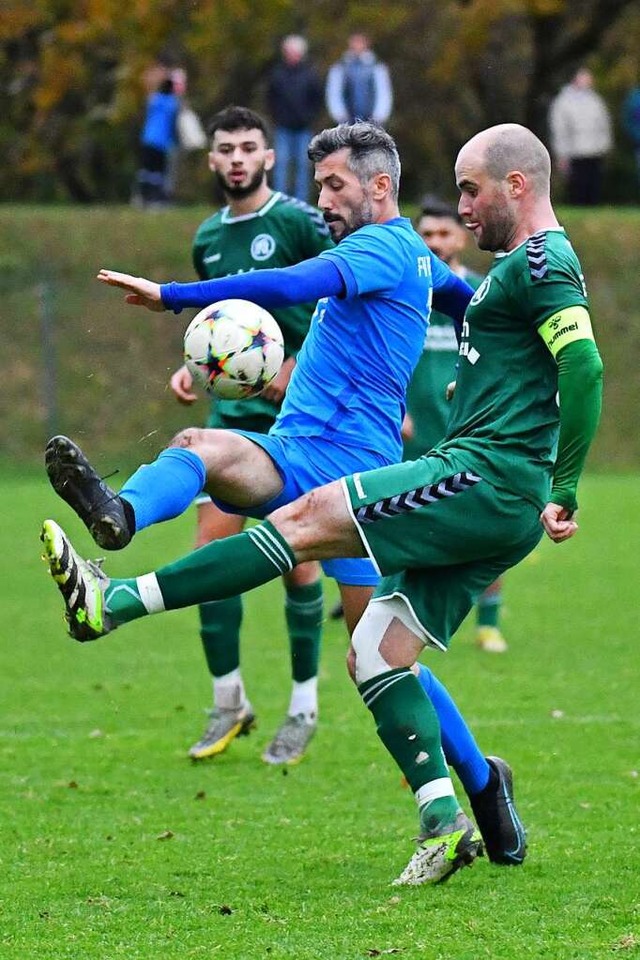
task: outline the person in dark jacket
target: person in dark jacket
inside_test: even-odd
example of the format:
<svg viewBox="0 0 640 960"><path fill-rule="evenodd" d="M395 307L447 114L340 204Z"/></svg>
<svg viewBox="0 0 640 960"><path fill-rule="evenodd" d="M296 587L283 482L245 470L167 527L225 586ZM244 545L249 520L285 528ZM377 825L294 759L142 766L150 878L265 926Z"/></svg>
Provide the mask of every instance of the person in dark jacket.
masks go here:
<svg viewBox="0 0 640 960"><path fill-rule="evenodd" d="M267 94L268 107L274 125L274 147L276 159L273 177L273 186L276 191L287 193L291 189L294 196L303 201L308 200L311 170L307 154L307 147L312 135L312 127L321 109L323 100L323 85L318 73L307 57L308 44L304 37L297 35L289 35L284 38L281 45L281 58L272 69L269 79Z"/></svg>

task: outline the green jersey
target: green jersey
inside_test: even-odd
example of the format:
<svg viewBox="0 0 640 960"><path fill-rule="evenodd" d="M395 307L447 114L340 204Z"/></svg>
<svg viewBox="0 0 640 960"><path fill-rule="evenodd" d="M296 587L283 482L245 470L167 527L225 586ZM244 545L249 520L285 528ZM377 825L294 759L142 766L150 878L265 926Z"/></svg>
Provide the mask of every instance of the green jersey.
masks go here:
<svg viewBox="0 0 640 960"><path fill-rule="evenodd" d="M445 436L452 404L446 398L446 388L448 383L455 379L458 353L458 343L452 318L433 309L430 315L429 324L422 354L411 379L407 393L407 410L413 420L414 435L404 442L404 459L415 459L428 451ZM457 274L475 290L482 281L483 277L464 268Z"/></svg>
<svg viewBox="0 0 640 960"><path fill-rule="evenodd" d="M204 221L195 234L192 251L194 267L200 279L214 279L259 269L288 267L315 256L334 245L321 212L308 204L275 191L260 209L250 214L233 217L227 206ZM272 311L282 330L285 346L285 357L296 357L308 330L315 304L302 304ZM259 396L250 399L213 401L216 414L228 419L254 421L265 416L274 419L277 413L276 405Z"/></svg>
<svg viewBox="0 0 640 960"><path fill-rule="evenodd" d="M511 252L498 254L488 274L474 294L464 317L457 381L446 438L437 445L437 451L457 453L463 462L467 453L471 464L492 484L532 501L541 510L548 503L559 431L558 376L557 362L537 330L552 316L569 307L589 307L580 263L563 229L539 231Z"/></svg>

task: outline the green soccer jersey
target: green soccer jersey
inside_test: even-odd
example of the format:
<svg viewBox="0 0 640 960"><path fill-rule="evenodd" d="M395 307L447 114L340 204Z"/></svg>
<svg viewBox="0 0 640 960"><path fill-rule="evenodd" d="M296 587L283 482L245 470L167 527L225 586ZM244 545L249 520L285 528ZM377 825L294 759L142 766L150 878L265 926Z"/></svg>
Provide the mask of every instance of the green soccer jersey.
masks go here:
<svg viewBox="0 0 640 960"><path fill-rule="evenodd" d="M414 435L404 442L404 459L415 459L428 451L445 436L452 404L446 398L446 385L455 378L458 353L458 343L452 318L433 309L431 313L423 351L411 379L407 393L407 410L413 420ZM482 281L483 277L464 268L458 274L475 290Z"/></svg>
<svg viewBox="0 0 640 960"><path fill-rule="evenodd" d="M226 206L202 223L195 234L192 251L194 267L200 279L214 279L259 269L288 267L315 256L333 246L326 223L317 209L301 201L275 191L260 209L250 214L233 217ZM302 304L272 312L283 332L286 357L296 356L308 330L315 304ZM217 414L237 422L245 420L253 424L257 418L268 417L274 419L278 408L269 401L259 396L240 400L214 400L212 404L213 423L217 423Z"/></svg>
<svg viewBox="0 0 640 960"><path fill-rule="evenodd" d="M511 252L497 255L487 276L476 291L466 311L459 353L459 367L447 435L437 450L455 450L463 456L468 453L470 466L488 481L532 501L540 509L548 502L558 437L559 424L557 363L538 331L542 324L560 311L575 306L589 308L580 262L562 228L537 233Z"/></svg>

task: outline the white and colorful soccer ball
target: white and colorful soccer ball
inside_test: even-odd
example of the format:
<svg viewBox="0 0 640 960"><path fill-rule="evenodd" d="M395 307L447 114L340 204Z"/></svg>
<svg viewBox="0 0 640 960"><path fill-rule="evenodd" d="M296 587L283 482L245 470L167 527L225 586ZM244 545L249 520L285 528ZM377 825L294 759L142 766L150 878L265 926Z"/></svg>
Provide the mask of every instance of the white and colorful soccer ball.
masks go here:
<svg viewBox="0 0 640 960"><path fill-rule="evenodd" d="M284 357L284 345L282 333L276 321L267 310L249 301L241 299L228 299L211 304L200 311L190 323L184 335L184 354L185 362L194 379L209 393L224 399L239 399L257 395L279 373Z"/></svg>

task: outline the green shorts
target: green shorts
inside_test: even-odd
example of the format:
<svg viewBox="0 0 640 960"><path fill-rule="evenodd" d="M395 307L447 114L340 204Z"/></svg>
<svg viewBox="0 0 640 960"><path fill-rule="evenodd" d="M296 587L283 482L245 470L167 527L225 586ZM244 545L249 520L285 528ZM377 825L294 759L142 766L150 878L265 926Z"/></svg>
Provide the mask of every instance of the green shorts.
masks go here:
<svg viewBox="0 0 640 960"><path fill-rule="evenodd" d="M347 477L343 480L348 505L367 552L383 578L375 591L374 600L402 597L421 628L425 642L445 650L453 634L485 588L507 569L522 560L538 543L543 533L537 506L508 491L497 489L472 470L467 457L464 463L452 454L431 456Z"/></svg>

